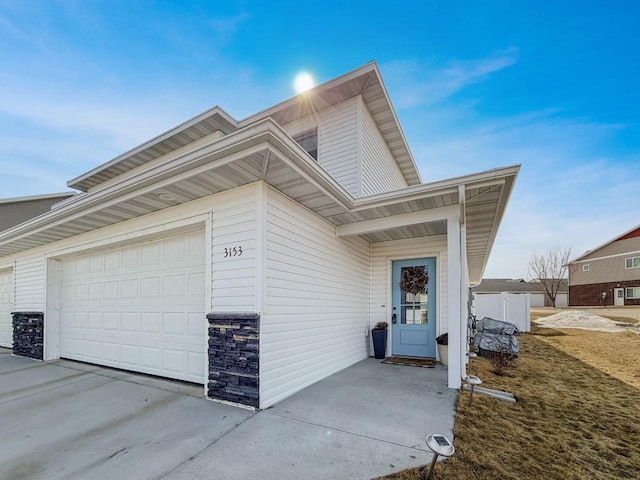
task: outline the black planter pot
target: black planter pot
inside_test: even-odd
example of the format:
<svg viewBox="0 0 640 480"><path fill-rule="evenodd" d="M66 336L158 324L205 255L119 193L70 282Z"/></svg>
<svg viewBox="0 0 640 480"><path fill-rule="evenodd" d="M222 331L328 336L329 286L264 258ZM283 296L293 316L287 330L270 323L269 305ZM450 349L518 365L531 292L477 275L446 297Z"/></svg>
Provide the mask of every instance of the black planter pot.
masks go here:
<svg viewBox="0 0 640 480"><path fill-rule="evenodd" d="M371 329L374 349L374 359L384 359L386 351L387 330L381 329Z"/></svg>

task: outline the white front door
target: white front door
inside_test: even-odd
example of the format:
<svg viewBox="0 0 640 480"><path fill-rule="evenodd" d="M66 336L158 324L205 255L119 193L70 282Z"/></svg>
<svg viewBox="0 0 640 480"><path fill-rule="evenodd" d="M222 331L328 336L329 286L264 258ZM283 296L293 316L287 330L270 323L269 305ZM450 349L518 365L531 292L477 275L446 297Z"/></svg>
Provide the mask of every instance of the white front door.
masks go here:
<svg viewBox="0 0 640 480"><path fill-rule="evenodd" d="M205 248L204 233L200 231L110 250L96 252L64 260L62 264L60 309L61 329L61 357L199 383L205 383L206 341L205 283Z"/></svg>
<svg viewBox="0 0 640 480"><path fill-rule="evenodd" d="M12 348L13 344L13 333L11 312L13 311L13 270L5 270L0 273L0 347Z"/></svg>
<svg viewBox="0 0 640 480"><path fill-rule="evenodd" d="M614 305L617 306L624 306L624 288L615 288L614 291Z"/></svg>

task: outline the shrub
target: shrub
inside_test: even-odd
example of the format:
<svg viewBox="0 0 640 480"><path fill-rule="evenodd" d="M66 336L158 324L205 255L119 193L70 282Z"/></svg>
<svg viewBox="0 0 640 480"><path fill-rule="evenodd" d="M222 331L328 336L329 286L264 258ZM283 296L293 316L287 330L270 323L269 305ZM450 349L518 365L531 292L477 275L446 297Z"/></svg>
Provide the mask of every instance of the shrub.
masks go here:
<svg viewBox="0 0 640 480"><path fill-rule="evenodd" d="M507 367L512 366L514 357L512 354L508 353L506 349L499 351L493 351L489 353L489 361L493 368L493 373L499 376L502 376Z"/></svg>

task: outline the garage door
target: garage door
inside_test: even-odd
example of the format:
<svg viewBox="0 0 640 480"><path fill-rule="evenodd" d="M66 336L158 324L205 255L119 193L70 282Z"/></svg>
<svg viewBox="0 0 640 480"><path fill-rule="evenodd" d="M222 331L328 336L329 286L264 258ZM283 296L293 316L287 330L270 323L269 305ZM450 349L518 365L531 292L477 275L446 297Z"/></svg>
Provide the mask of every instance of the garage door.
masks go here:
<svg viewBox="0 0 640 480"><path fill-rule="evenodd" d="M12 270L0 271L0 346L10 348L12 348L13 343L12 334L12 320L11 313L13 309L13 274Z"/></svg>
<svg viewBox="0 0 640 480"><path fill-rule="evenodd" d="M62 262L60 315L61 327L61 357L200 383L205 381L206 318L205 306L205 254L204 235L201 231L183 235L67 259Z"/></svg>

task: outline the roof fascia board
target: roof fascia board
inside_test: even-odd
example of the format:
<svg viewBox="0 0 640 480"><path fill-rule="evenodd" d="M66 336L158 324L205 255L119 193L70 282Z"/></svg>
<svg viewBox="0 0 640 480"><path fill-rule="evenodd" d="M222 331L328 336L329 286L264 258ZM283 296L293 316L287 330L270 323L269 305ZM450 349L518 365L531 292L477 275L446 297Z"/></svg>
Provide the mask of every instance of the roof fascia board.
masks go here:
<svg viewBox="0 0 640 480"><path fill-rule="evenodd" d="M517 175L517 170L510 182L505 184L501 190L499 199L498 200L493 223L485 251L483 264L478 276L475 280L476 284L480 282L484 275L489 256L496 238L498 230L504 216L504 212L511 196Z"/></svg>
<svg viewBox="0 0 640 480"><path fill-rule="evenodd" d="M403 201L408 201L426 198L449 193L455 195L458 191L458 186L464 184L466 189L488 187L498 185L503 185L508 177L516 176L521 166L517 165L498 169L494 169L469 175L457 177L440 181L408 187L400 190L359 198L355 200L355 211L366 209L379 207Z"/></svg>
<svg viewBox="0 0 640 480"><path fill-rule="evenodd" d="M375 73L377 76L383 92L385 99L395 123L399 131L402 141L406 147L414 170L417 176L418 182L420 184L422 184L422 179L416 163L412 153L408 145L405 135L395 111L395 109L390 99L387 88L379 71L376 64Z"/></svg>
<svg viewBox="0 0 640 480"><path fill-rule="evenodd" d="M134 177L145 171L151 171L164 164L168 164L171 161L177 158L183 158L190 152L197 151L204 147L208 146L224 137L225 136L217 136L216 133L212 133L183 146L177 148L165 154L134 167L116 176L103 181L95 186L90 187L87 193L92 194L116 184L124 182L126 179Z"/></svg>
<svg viewBox="0 0 640 480"><path fill-rule="evenodd" d="M395 215L393 216L362 221L336 226L336 236L341 237L361 235L373 233L401 227L446 220L459 214L459 205L451 205L453 206L441 207L428 210Z"/></svg>
<svg viewBox="0 0 640 480"><path fill-rule="evenodd" d="M71 192L48 194L29 196L0 199L0 204L5 204L26 202L60 198L70 197L75 195L78 193L69 191Z"/></svg>
<svg viewBox="0 0 640 480"><path fill-rule="evenodd" d="M86 195L77 201L59 208L4 231L0 233L0 242L7 237L22 235L24 229L25 233L36 233L40 224L48 227L59 217L68 219L77 212L90 213L87 209L94 205L104 207L111 198L120 199L132 190L139 193L139 188L153 182L153 188L160 188L154 182L159 176L173 178L178 174L185 171L191 173L196 163L205 164L208 169L215 168L211 164L210 156L214 155L218 156L218 167L236 160L237 155L228 152L231 148L244 154L247 150L241 147L243 143L262 144L260 148L266 148L267 125L272 124L278 127L273 121L267 120L230 135L210 145L206 146L177 158L150 171L146 171L90 195ZM258 138L261 132L264 138Z"/></svg>
<svg viewBox="0 0 640 480"><path fill-rule="evenodd" d="M312 94L317 95L322 93L336 86L357 78L367 75L373 72L377 71L376 63L372 61L364 65L341 76L334 78L315 87L308 91L289 98L275 105L247 117L239 121L238 124L241 128L252 123L274 115L276 113L284 109L292 106L299 102L301 96Z"/></svg>
<svg viewBox="0 0 640 480"><path fill-rule="evenodd" d="M74 219L128 199L162 187L184 178L231 163L242 157L268 149L271 149L290 165L304 178L314 184L347 210L353 207L353 197L340 185L318 166L314 160L271 119L267 118L219 140L212 144L186 154L162 165L151 171L146 171L90 195L85 195L78 201L61 207L0 233L0 242L14 240L36 233L65 221Z"/></svg>
<svg viewBox="0 0 640 480"><path fill-rule="evenodd" d="M125 159L141 152L169 138L206 119L218 115L231 125L234 129L238 129L238 121L231 116L218 106L215 106L210 109L190 119L167 131L136 147L101 165L67 182L68 187L83 190L79 186L80 183L98 173L115 165Z"/></svg>
<svg viewBox="0 0 640 480"><path fill-rule="evenodd" d="M21 225L17 228L0 233L0 245L4 236L11 237L7 240L15 240L29 235L38 233L51 227L77 219L103 209L161 188L182 179L213 168L208 162L198 168L191 168L179 174L170 170L163 172L161 181L158 176L140 179L136 183L132 182L125 186L121 186L117 189L114 188L86 198L84 202L68 206L45 214ZM267 146L266 142L255 145L246 150L224 156L223 161L219 162L216 167L225 165L247 155L264 150ZM208 154L200 159L209 159Z"/></svg>
<svg viewBox="0 0 640 480"><path fill-rule="evenodd" d="M268 118L270 131L279 142L273 144L272 149L276 155L283 159L288 159L287 163L299 173L304 178L312 183L328 195L341 206L348 210L352 210L354 206L354 197L339 183L317 164L317 162L275 122Z"/></svg>
<svg viewBox="0 0 640 480"><path fill-rule="evenodd" d="M632 232L640 227L640 225L637 225L621 234L595 248L590 250L568 262L567 261L567 265L577 262L587 256L605 247Z"/></svg>

